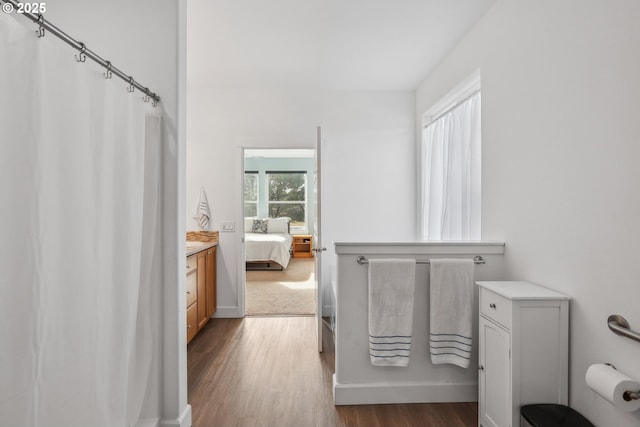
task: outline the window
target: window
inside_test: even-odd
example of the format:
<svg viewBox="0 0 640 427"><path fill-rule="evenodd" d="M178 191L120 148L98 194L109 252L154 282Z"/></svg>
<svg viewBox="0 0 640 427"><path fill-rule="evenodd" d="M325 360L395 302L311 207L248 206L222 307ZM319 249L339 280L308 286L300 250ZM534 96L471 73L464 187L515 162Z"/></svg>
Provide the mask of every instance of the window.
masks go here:
<svg viewBox="0 0 640 427"><path fill-rule="evenodd" d="M480 240L481 172L481 101L479 72L441 101L436 108L428 112L423 119L422 148L422 172L421 237L425 240Z"/></svg>
<svg viewBox="0 0 640 427"><path fill-rule="evenodd" d="M244 217L258 217L258 171L246 171L244 177Z"/></svg>
<svg viewBox="0 0 640 427"><path fill-rule="evenodd" d="M291 218L291 228L306 228L306 186L307 176L306 172L293 172L267 171L268 198L267 202L268 206L268 216L272 218L281 217L287 217Z"/></svg>

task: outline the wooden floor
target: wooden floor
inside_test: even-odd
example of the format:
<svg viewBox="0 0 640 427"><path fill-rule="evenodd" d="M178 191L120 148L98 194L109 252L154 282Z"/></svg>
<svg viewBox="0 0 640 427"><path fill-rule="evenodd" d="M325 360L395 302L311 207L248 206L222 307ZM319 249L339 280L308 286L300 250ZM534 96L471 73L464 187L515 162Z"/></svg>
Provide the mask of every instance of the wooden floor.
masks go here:
<svg viewBox="0 0 640 427"><path fill-rule="evenodd" d="M437 427L477 427L477 403L463 403L334 406L332 396L332 376L334 372L334 350L330 332L325 328L325 345L323 353L317 353L315 334L315 317L254 317L242 319L212 319L188 346L188 398L192 408L193 427L249 427L254 426L267 427L348 426L361 427L414 426Z"/></svg>

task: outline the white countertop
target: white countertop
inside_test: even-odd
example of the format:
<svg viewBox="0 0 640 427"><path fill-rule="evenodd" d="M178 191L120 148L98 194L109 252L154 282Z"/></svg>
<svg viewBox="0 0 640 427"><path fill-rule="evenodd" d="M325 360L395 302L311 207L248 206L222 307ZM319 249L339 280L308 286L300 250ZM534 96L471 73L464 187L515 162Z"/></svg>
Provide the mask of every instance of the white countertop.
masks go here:
<svg viewBox="0 0 640 427"><path fill-rule="evenodd" d="M524 281L476 281L477 285L511 300L534 299L570 299L570 297L539 285Z"/></svg>

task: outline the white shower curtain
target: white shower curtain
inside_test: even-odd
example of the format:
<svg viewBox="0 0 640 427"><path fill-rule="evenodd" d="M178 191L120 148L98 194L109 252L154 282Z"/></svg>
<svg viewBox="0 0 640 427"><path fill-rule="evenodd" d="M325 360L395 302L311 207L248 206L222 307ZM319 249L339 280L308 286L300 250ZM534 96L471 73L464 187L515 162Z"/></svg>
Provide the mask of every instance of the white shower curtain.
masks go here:
<svg viewBox="0 0 640 427"><path fill-rule="evenodd" d="M158 223L160 119L137 93L129 95L120 79L105 80L102 69L91 61L76 63L73 50L51 35L38 40L32 23L20 16L0 14L0 421L3 426L134 426L141 416L151 362L150 287L158 263L153 261Z"/></svg>

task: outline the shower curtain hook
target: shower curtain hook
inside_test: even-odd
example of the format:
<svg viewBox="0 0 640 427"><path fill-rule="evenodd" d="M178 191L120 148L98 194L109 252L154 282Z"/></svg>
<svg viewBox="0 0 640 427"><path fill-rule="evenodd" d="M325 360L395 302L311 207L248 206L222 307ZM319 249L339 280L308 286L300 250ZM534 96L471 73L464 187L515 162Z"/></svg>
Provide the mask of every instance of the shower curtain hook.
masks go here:
<svg viewBox="0 0 640 427"><path fill-rule="evenodd" d="M44 19L43 15L41 14L39 14L36 22L39 24L39 27L37 31L36 31L38 39L39 38L41 38L45 36Z"/></svg>
<svg viewBox="0 0 640 427"><path fill-rule="evenodd" d="M110 61L107 60L106 63L106 72L104 73L105 79L111 79L113 74L112 73L111 68L112 70L112 65Z"/></svg>
<svg viewBox="0 0 640 427"><path fill-rule="evenodd" d="M85 44L82 42L78 42L80 46L79 53L79 55L76 55L76 61L84 63L86 61L86 57L85 53L87 49Z"/></svg>
<svg viewBox="0 0 640 427"><path fill-rule="evenodd" d="M135 88L133 82L133 77L131 76L129 76L128 80L129 84L129 88L128 86L127 91L130 93L134 92Z"/></svg>
<svg viewBox="0 0 640 427"><path fill-rule="evenodd" d="M147 87L144 92L146 94L143 97L143 101L147 103L148 103L150 99L149 88Z"/></svg>
<svg viewBox="0 0 640 427"><path fill-rule="evenodd" d="M106 63L106 73L104 73L105 79L111 79L112 77L112 72L111 70L112 66L111 62L107 60Z"/></svg>

